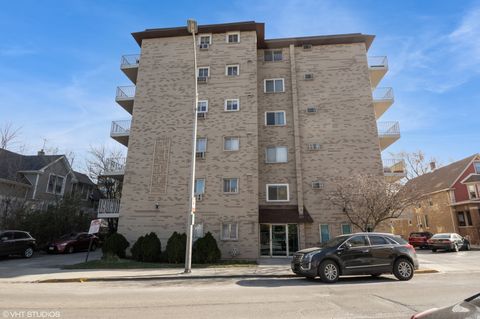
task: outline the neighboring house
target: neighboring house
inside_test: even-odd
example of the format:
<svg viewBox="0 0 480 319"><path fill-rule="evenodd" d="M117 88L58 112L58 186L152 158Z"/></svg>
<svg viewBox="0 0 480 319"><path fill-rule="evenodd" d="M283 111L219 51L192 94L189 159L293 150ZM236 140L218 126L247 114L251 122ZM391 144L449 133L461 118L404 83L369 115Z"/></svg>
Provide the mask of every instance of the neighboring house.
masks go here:
<svg viewBox="0 0 480 319"><path fill-rule="evenodd" d="M224 258L254 259L263 256L290 256L298 249L315 245L337 235L354 231L345 214L340 210L332 207L323 195L332 188L336 178L358 173L384 175L392 181L406 176L402 160L382 160L380 153L400 137L398 122L376 122L393 103L392 88L376 88L388 69L386 57L368 57L367 52L375 36L360 34L333 35L277 39L264 39L264 23L239 22L234 23L199 26L196 38L198 69L193 68L194 55L191 36L185 27L146 30L132 34L141 48L141 54L122 57L121 69L136 86L118 87L115 101L134 117L131 121L113 121L110 136L128 148L127 159L114 159L104 174L124 181L121 199L103 199L99 206L99 217L119 217L119 231L131 242L148 232L155 231L164 243L174 231L185 232L189 199L189 184L192 141L195 76L198 84L198 129L196 155L196 204L194 238L210 232L216 237Z"/></svg>
<svg viewBox="0 0 480 319"><path fill-rule="evenodd" d="M23 155L0 148L0 200L4 206L7 201L27 202L29 206L34 209L45 209L47 205L63 197L68 194L78 194L82 200L82 209L87 211L93 208L90 196L96 186L85 174L73 171L65 155L46 155L42 150L36 155Z"/></svg>
<svg viewBox="0 0 480 319"><path fill-rule="evenodd" d="M396 220L393 223L395 233L408 237L409 233L415 231L428 231L433 233L450 232L455 232L463 236L468 236L472 244L480 244L480 155L476 154L435 170L408 181L406 187L412 187L418 192L423 195L423 199L416 207L412 207L402 219Z"/></svg>

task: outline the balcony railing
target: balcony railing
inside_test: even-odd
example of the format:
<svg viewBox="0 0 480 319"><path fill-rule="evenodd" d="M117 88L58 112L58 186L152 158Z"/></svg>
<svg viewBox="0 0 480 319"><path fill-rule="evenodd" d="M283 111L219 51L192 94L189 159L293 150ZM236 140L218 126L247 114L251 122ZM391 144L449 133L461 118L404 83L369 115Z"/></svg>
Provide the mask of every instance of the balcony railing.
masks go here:
<svg viewBox="0 0 480 319"><path fill-rule="evenodd" d="M121 66L122 68L127 67L138 67L140 59L140 54L133 54L129 55L126 55L122 56L121 61Z"/></svg>
<svg viewBox="0 0 480 319"><path fill-rule="evenodd" d="M390 121L388 122L378 122L377 124L378 130L378 134L381 136L395 136L400 135L400 131L399 122L395 121Z"/></svg>
<svg viewBox="0 0 480 319"><path fill-rule="evenodd" d="M383 159L383 165L384 173L393 174L404 174L405 172L405 164L404 160L400 159Z"/></svg>
<svg viewBox="0 0 480 319"><path fill-rule="evenodd" d="M368 66L371 68L387 68L388 66L388 61L386 56L369 56L368 59Z"/></svg>
<svg viewBox="0 0 480 319"><path fill-rule="evenodd" d="M120 135L129 135L130 131L131 124L131 120L124 120L120 121L114 121L112 122L111 131L111 136Z"/></svg>
<svg viewBox="0 0 480 319"><path fill-rule="evenodd" d="M119 218L120 199L100 199L99 202L98 211L97 209L98 214L98 218Z"/></svg>
<svg viewBox="0 0 480 319"><path fill-rule="evenodd" d="M375 101L379 100L380 101L389 100L393 100L394 98L393 89L390 87L384 87L380 88L376 88L372 93L373 99Z"/></svg>
<svg viewBox="0 0 480 319"><path fill-rule="evenodd" d="M122 157L118 158L109 158L106 160L105 167L105 173L110 175L113 174L124 174L126 161L126 157Z"/></svg>
<svg viewBox="0 0 480 319"><path fill-rule="evenodd" d="M135 96L136 87L134 86L119 86L118 88L117 86L116 96L116 100L124 100L133 99Z"/></svg>

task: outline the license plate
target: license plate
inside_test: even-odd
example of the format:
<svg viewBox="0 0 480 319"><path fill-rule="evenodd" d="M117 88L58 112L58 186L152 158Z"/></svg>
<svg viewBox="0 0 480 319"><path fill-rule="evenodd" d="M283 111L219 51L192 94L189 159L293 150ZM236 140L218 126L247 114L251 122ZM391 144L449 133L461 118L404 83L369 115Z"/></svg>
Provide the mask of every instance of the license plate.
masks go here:
<svg viewBox="0 0 480 319"><path fill-rule="evenodd" d="M54 250L54 247L49 247L49 250Z"/></svg>

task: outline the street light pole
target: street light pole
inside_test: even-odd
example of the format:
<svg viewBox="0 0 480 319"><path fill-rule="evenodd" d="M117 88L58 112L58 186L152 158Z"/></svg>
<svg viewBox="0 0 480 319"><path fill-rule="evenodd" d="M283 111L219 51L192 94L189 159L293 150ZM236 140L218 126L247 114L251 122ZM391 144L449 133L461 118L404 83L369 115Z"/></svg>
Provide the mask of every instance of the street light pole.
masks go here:
<svg viewBox="0 0 480 319"><path fill-rule="evenodd" d="M187 31L192 34L193 42L194 64L194 73L195 95L193 111L194 119L193 135L192 142L193 146L192 149L191 172L189 204L189 208L187 222L187 240L186 245L185 268L184 273L191 273L192 253L192 243L194 219L195 205L195 195L194 191L195 183L195 175L196 153L197 122L198 93L197 78L197 68L196 45L195 34L198 30L197 22L190 18L187 22Z"/></svg>

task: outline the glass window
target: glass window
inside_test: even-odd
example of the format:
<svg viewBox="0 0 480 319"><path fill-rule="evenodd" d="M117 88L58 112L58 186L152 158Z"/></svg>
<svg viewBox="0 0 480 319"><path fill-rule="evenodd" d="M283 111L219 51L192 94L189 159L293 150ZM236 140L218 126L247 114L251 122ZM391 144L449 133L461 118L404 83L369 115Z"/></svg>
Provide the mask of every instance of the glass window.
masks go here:
<svg viewBox="0 0 480 319"><path fill-rule="evenodd" d="M330 240L329 225L327 224L321 224L320 227L320 242L323 243L324 243Z"/></svg>
<svg viewBox="0 0 480 319"><path fill-rule="evenodd" d="M203 223L198 223L200 224L195 224L193 227L193 240L195 240L204 237Z"/></svg>
<svg viewBox="0 0 480 319"><path fill-rule="evenodd" d="M14 239L25 239L30 237L26 234L27 233L22 232L14 232Z"/></svg>
<svg viewBox="0 0 480 319"><path fill-rule="evenodd" d="M206 100L199 100L197 106L197 112L201 113L205 113L208 112L208 101Z"/></svg>
<svg viewBox="0 0 480 319"><path fill-rule="evenodd" d="M349 224L342 224L342 234L350 234L352 232L351 229L351 225Z"/></svg>
<svg viewBox="0 0 480 319"><path fill-rule="evenodd" d="M5 240L13 240L14 236L13 232L5 232L6 233L2 233L0 236L0 238L5 238Z"/></svg>
<svg viewBox="0 0 480 319"><path fill-rule="evenodd" d="M227 37L227 42L230 43L236 43L240 42L239 35L238 33L233 33L235 34L228 34Z"/></svg>
<svg viewBox="0 0 480 319"><path fill-rule="evenodd" d="M225 111L238 111L239 109L239 100L237 99L227 99L225 102Z"/></svg>
<svg viewBox="0 0 480 319"><path fill-rule="evenodd" d="M390 243L383 237L379 236L369 235L370 243L372 245L386 245Z"/></svg>
<svg viewBox="0 0 480 319"><path fill-rule="evenodd" d="M209 68L207 67L202 67L198 68L198 77L209 77Z"/></svg>
<svg viewBox="0 0 480 319"><path fill-rule="evenodd" d="M223 180L223 192L226 193L237 193L238 191L238 178L226 178L224 179Z"/></svg>
<svg viewBox="0 0 480 319"><path fill-rule="evenodd" d="M284 79L268 79L266 80L265 81L265 92L269 93L282 92L284 91Z"/></svg>
<svg viewBox="0 0 480 319"><path fill-rule="evenodd" d="M475 170L477 174L480 174L480 162L474 162L474 164Z"/></svg>
<svg viewBox="0 0 480 319"><path fill-rule="evenodd" d="M225 137L224 140L224 150L227 151L235 151L239 150L239 138L237 137Z"/></svg>
<svg viewBox="0 0 480 319"><path fill-rule="evenodd" d="M197 179L195 181L194 191L195 195L202 194L204 194L205 190L205 179L201 178Z"/></svg>
<svg viewBox="0 0 480 319"><path fill-rule="evenodd" d="M429 222L428 215L424 215L424 225L427 229L429 226Z"/></svg>
<svg viewBox="0 0 480 319"><path fill-rule="evenodd" d="M473 225L472 222L471 214L470 211L466 211L465 214L466 216L467 226L469 226Z"/></svg>
<svg viewBox="0 0 480 319"><path fill-rule="evenodd" d="M50 175L49 177L49 181L47 187L47 192L54 194L60 195L63 194L64 180L65 180L64 177L59 176L55 175Z"/></svg>
<svg viewBox="0 0 480 319"><path fill-rule="evenodd" d="M47 192L52 193L54 192L55 178L56 180L55 175L50 175L49 178L47 190Z"/></svg>
<svg viewBox="0 0 480 319"><path fill-rule="evenodd" d="M288 184L271 184L267 185L267 201L288 201L289 199Z"/></svg>
<svg viewBox="0 0 480 319"><path fill-rule="evenodd" d="M280 111L276 112L266 112L266 125L285 125L285 112L283 111Z"/></svg>
<svg viewBox="0 0 480 319"><path fill-rule="evenodd" d="M466 223L464 212L458 212L457 215L458 222L459 226L467 226Z"/></svg>
<svg viewBox="0 0 480 319"><path fill-rule="evenodd" d="M282 146L280 147L268 147L266 150L266 162L269 163L282 163L287 162L288 151L287 147Z"/></svg>
<svg viewBox="0 0 480 319"><path fill-rule="evenodd" d="M196 152L206 152L207 140L206 138L197 138L196 143Z"/></svg>
<svg viewBox="0 0 480 319"><path fill-rule="evenodd" d="M470 199L476 199L477 197L476 189L475 185L471 184L470 184L468 185L467 186L467 187Z"/></svg>
<svg viewBox="0 0 480 319"><path fill-rule="evenodd" d="M231 65L226 67L226 75L229 76L235 76L239 75L239 66L237 65Z"/></svg>
<svg viewBox="0 0 480 319"><path fill-rule="evenodd" d="M361 235L357 236L355 236L351 237L348 241L348 243L350 243L352 247L368 246L368 243L366 237L367 236Z"/></svg>
<svg viewBox="0 0 480 319"><path fill-rule="evenodd" d="M275 61L281 61L282 59L282 51L280 50L267 50L265 51L264 52L264 61L268 62Z"/></svg>
<svg viewBox="0 0 480 319"><path fill-rule="evenodd" d="M204 35L200 36L200 44L211 44L211 36L209 35Z"/></svg>
<svg viewBox="0 0 480 319"><path fill-rule="evenodd" d="M238 238L238 224L236 223L223 223L222 226L222 240L237 240Z"/></svg>

